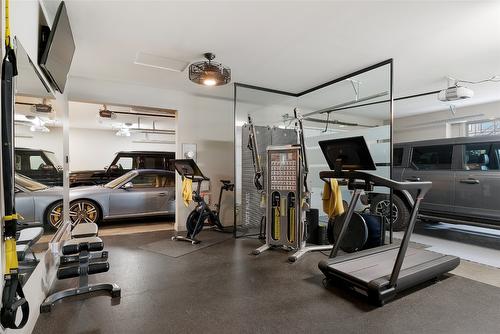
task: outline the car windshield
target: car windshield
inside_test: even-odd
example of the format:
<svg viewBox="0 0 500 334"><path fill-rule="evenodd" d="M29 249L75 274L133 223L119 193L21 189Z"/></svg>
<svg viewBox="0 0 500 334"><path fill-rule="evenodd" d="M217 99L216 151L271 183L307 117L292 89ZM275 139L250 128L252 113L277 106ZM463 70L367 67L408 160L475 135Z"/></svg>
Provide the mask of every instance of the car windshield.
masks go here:
<svg viewBox="0 0 500 334"><path fill-rule="evenodd" d="M114 188L121 184L133 175L135 175L134 176L138 174L136 171L131 171L111 181L104 185L107 188Z"/></svg>
<svg viewBox="0 0 500 334"><path fill-rule="evenodd" d="M62 170L62 166L59 163L54 153L53 152L45 151L44 152L45 154L50 161L57 170Z"/></svg>
<svg viewBox="0 0 500 334"><path fill-rule="evenodd" d="M30 191L34 191L43 190L48 188L46 185L42 184L22 175L16 173L15 176L15 183L21 187Z"/></svg>

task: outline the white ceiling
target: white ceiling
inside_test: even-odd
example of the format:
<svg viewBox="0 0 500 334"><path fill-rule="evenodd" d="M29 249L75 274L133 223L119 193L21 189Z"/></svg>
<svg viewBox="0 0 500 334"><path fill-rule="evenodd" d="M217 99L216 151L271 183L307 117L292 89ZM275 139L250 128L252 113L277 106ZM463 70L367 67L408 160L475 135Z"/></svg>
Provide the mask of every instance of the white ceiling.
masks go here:
<svg viewBox="0 0 500 334"><path fill-rule="evenodd" d="M112 80L215 96L232 97L232 86L220 87L200 87L188 81L186 72L178 73L133 64L137 51L191 62L200 59L203 52L212 51L217 54L217 59L232 68L233 82L240 82L294 92L299 92L353 71L389 58L395 58L395 97L441 89L446 86L445 75L470 80L478 80L500 74L500 3L491 1L401 1L269 2L263 1L245 2L183 1L85 1L69 0L67 6L77 47L70 75L98 79ZM464 104L483 103L500 99L500 83L473 86L477 96ZM421 112L443 109L445 105L425 99L425 108L415 108L415 102L399 103L395 114L399 117ZM45 1L49 15L57 7L50 1Z"/></svg>

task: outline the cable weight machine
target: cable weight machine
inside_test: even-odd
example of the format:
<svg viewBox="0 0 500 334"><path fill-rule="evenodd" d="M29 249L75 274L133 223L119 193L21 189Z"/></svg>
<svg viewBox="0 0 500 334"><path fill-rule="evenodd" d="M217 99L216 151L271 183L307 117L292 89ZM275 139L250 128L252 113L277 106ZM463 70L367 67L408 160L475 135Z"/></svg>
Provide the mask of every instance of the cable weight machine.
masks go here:
<svg viewBox="0 0 500 334"><path fill-rule="evenodd" d="M308 168L303 129L303 118L295 107L294 114L299 145L271 146L267 147L267 169L265 194L267 194L266 207L266 243L253 251L254 256L270 249L284 249L288 251L296 251L287 259L293 263L308 252L330 250L333 245L306 246L307 232L306 213L309 209L310 203L310 195L307 183Z"/></svg>

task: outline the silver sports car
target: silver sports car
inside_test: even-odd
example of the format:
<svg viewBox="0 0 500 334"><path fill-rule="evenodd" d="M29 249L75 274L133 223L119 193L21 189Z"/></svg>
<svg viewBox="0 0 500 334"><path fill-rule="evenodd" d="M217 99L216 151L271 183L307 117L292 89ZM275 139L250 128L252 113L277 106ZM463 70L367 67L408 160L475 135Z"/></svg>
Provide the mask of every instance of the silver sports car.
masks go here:
<svg viewBox="0 0 500 334"><path fill-rule="evenodd" d="M97 222L103 220L137 217L168 215L175 213L175 172L162 170L143 169L131 171L104 185L70 188L70 218L73 224ZM15 183L15 190L16 210L25 218L25 222L40 222L55 229L62 223L62 187L48 187L22 175L16 174Z"/></svg>

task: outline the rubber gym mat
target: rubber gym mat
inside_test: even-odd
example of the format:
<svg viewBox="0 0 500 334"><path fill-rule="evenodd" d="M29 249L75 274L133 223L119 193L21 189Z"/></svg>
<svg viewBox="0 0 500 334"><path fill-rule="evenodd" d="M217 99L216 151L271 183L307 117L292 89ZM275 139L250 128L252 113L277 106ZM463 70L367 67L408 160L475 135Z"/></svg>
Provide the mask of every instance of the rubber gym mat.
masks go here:
<svg viewBox="0 0 500 334"><path fill-rule="evenodd" d="M139 247L141 249L176 258L180 257L193 252L215 245L228 239L232 238L233 234L231 233L225 233L213 231L202 231L198 238L201 242L193 245L191 242L170 240L171 238L150 243Z"/></svg>

